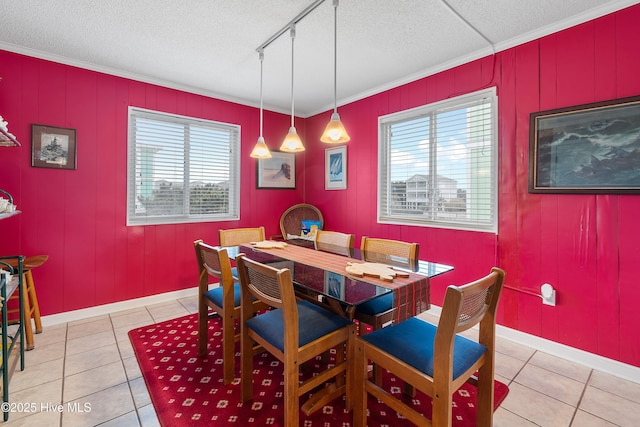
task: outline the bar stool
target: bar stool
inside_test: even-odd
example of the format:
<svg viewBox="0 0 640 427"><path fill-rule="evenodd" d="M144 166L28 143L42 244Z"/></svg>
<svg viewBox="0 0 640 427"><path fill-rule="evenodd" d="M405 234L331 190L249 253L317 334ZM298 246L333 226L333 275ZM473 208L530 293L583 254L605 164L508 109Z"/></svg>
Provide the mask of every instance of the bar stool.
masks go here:
<svg viewBox="0 0 640 427"><path fill-rule="evenodd" d="M24 328L25 336L26 350L31 350L35 348L33 333L34 331L31 319L33 319L35 326L35 333L42 333L42 326L39 307L37 297L35 286L31 270L40 266L48 260L48 255L37 255L25 258L23 265L23 286L21 290L23 297ZM12 310L8 310L7 314L15 313L19 313L17 308ZM18 295L14 294L9 300L18 299ZM19 320L15 319L9 323L15 323Z"/></svg>

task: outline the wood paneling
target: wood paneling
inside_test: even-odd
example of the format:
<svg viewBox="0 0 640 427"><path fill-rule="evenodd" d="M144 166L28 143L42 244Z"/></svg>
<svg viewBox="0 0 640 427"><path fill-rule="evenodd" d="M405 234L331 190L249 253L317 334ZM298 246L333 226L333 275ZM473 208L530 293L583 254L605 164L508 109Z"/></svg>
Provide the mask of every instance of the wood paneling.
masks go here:
<svg viewBox="0 0 640 427"><path fill-rule="evenodd" d="M297 190L255 190L255 160L248 157L258 135L258 110L253 108L2 51L0 61L3 80L0 86L0 109L23 146L2 151L3 166L0 170L0 187L16 196L16 202L24 214L0 222L0 254L49 254L49 261L33 273L38 283L39 304L43 315L53 314L193 287L198 283L192 241L202 238L217 245L217 228L264 225L269 235L278 234L279 215L290 205L304 201L304 154L297 155L299 184ZM126 227L127 114L129 105L241 125L242 171L241 221L136 227ZM77 170L71 171L30 167L32 123L77 129ZM288 116L269 112L267 134L286 133Z"/></svg>
<svg viewBox="0 0 640 427"><path fill-rule="evenodd" d="M432 298L435 304L441 303L445 286L450 283L460 284L480 276L492 265L498 265L508 272L498 319L500 324L640 367L640 342L633 335L640 325L634 313L640 291L634 282L640 271L634 262L640 254L638 221L632 219L640 210L639 196L529 194L527 189L529 138L529 117L532 112L640 94L640 36L634 24L640 20L640 6L633 7L496 54L382 93L340 108L341 116L353 138L349 144L349 188L337 196L321 191L310 193L308 201L322 206L323 211L344 212L347 205L349 214L334 218L326 214L333 230L356 233L356 239L363 235L419 241L421 257L454 265L455 271L432 281ZM499 97L499 235L427 228L376 224L376 182L378 135L376 125L378 116L440 100L486 87L489 81L495 84ZM509 288L514 288L536 293L547 281L557 289L557 307L542 306L541 299ZM307 160L309 169L320 169L323 158L313 155ZM326 119L319 116L306 120L311 129Z"/></svg>

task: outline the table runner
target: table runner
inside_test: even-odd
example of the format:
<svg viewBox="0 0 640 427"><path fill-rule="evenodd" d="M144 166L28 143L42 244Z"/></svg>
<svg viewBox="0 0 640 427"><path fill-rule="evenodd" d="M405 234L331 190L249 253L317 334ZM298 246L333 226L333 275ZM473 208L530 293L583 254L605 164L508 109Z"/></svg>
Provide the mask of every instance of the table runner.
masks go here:
<svg viewBox="0 0 640 427"><path fill-rule="evenodd" d="M250 250L266 253L281 258L339 274L360 281L392 289L394 296L394 304L396 309L394 315L394 322L400 322L421 313L429 308L429 278L422 275L409 273L409 277L395 277L391 283L371 276L358 277L349 275L345 269L348 262L363 262L359 260L335 254L293 245L288 245L282 249L267 249L250 247Z"/></svg>

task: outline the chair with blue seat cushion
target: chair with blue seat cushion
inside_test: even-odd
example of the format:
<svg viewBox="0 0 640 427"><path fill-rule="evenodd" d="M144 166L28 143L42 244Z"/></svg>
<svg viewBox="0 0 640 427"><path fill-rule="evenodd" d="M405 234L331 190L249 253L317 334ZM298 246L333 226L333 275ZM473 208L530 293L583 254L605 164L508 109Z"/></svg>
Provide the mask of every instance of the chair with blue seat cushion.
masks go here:
<svg viewBox="0 0 640 427"><path fill-rule="evenodd" d="M235 321L240 318L240 284L233 276L230 260L226 249L213 247L206 244L201 240L194 241L199 277L198 294L198 352L199 356L207 355L208 341L208 323L210 318L217 315L222 319L223 367L223 374L224 384L228 384L233 380L235 373L234 347L239 338L235 331ZM210 289L209 287L211 279L218 281L219 285ZM265 307L262 303L258 307Z"/></svg>
<svg viewBox="0 0 640 427"><path fill-rule="evenodd" d="M374 238L363 236L361 242L361 248L362 260L369 262L375 262L390 265L411 267L418 260L419 244L390 239ZM360 334L365 333L365 329L362 324L369 324L374 331L393 321L393 317L395 313L393 293L388 293L360 304L356 306L354 317L360 324L359 330ZM374 364L373 373L376 384L380 384L381 378L381 374Z"/></svg>
<svg viewBox="0 0 640 427"><path fill-rule="evenodd" d="M405 264L408 267L418 259L419 247L418 243L412 243L390 239L372 238L364 236L361 241L361 252L363 261L374 262L391 265L397 265L401 266ZM359 322L368 324L376 331L392 320L394 312L392 294L386 294L358 305L355 311L355 317Z"/></svg>
<svg viewBox="0 0 640 427"><path fill-rule="evenodd" d="M308 415L345 393L350 408L350 392L352 385L352 371L347 369L347 362L352 358L355 326L350 320L305 300L297 301L292 280L291 271L287 268L279 269L248 259L243 253L236 258L240 278L242 298L241 309L241 394L243 403L253 398L253 349L254 342L273 355L284 365L284 426L298 426L300 408ZM327 366L326 370L316 373L303 382L299 383L300 365L336 347L336 364ZM271 306L272 310L258 313L250 303L253 297ZM300 406L300 397L313 391L312 395ZM324 384L332 380L331 385Z"/></svg>
<svg viewBox="0 0 640 427"><path fill-rule="evenodd" d="M366 426L366 406L369 393L417 425L452 426L452 395L467 381L478 386L477 411L477 426L491 426L494 406L495 315L504 280L504 270L494 267L487 276L460 287L448 286L437 327L425 321L414 317L403 322L360 336L356 341L354 415L354 427ZM367 378L367 365L369 360L432 398L432 420L428 419L403 403L382 387ZM478 324L479 330L477 341L457 335Z"/></svg>

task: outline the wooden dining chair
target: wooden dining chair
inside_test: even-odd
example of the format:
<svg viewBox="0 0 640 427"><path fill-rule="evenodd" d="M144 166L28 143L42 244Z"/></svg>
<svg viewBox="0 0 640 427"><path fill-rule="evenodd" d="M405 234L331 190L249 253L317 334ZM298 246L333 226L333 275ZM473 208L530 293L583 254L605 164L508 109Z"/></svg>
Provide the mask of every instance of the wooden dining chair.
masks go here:
<svg viewBox="0 0 640 427"><path fill-rule="evenodd" d="M218 248L205 244L201 239L194 242L199 275L198 296L198 355L203 356L207 354L208 342L208 322L214 316L218 316L222 319L223 369L223 376L224 384L228 384L233 381L235 373L235 343L239 340L240 334L235 332L235 321L240 319L240 286L233 276L230 260L226 248ZM211 277L218 282L219 286L209 289ZM256 310L266 307L262 303L256 302Z"/></svg>
<svg viewBox="0 0 640 427"><path fill-rule="evenodd" d="M220 246L237 246L244 243L263 241L265 240L265 229L262 227L248 228L220 229L218 232L219 236L219 242Z"/></svg>
<svg viewBox="0 0 640 427"><path fill-rule="evenodd" d="M361 250L362 260L369 262L376 262L386 264L405 265L408 266L417 260L419 249L418 243L412 243L396 240L377 238L372 238L364 236L361 241ZM364 334L366 330L365 324L370 325L373 331L380 329L385 325L392 322L395 312L393 294L394 293L390 292L365 302L356 306L354 313L354 319L359 321L358 330L360 334ZM376 384L381 384L381 371L373 364L373 376ZM407 392L413 394L412 390L406 389Z"/></svg>
<svg viewBox="0 0 640 427"><path fill-rule="evenodd" d="M352 371L347 369L347 362L352 359L355 325L348 319L305 300L297 300L293 286L291 272L288 268L277 269L250 259L241 253L236 259L240 278L242 295L241 314L242 319L241 346L241 394L243 403L253 398L253 342L257 343L277 358L284 365L284 426L298 426L300 408L308 415L345 393L347 398L347 409L350 409L350 391L352 386ZM300 365L337 346L335 365L327 365L325 370L299 384ZM250 303L253 297L274 308L259 315ZM319 387L317 391L299 407L300 398ZM325 387L320 387L332 378L333 383Z"/></svg>
<svg viewBox="0 0 640 427"><path fill-rule="evenodd" d="M350 234L332 231L318 230L314 244L316 250L335 253L347 256L352 256L353 252L355 236L354 234Z"/></svg>
<svg viewBox="0 0 640 427"><path fill-rule="evenodd" d="M419 251L419 244L387 239L373 238L364 236L361 241L361 246L362 260L369 262L375 262L387 264L403 265L405 262L408 267L417 260ZM388 293L379 297L370 300L357 306L355 310L354 318L360 322L371 326L373 330L377 330L383 327L387 323L393 320L394 311L392 293ZM360 328L361 334L364 328Z"/></svg>
<svg viewBox="0 0 640 427"><path fill-rule="evenodd" d="M401 263L418 259L419 249L418 243L411 243L403 241L379 238L375 238L363 236L361 243L361 250L363 254L363 260L373 262L390 263Z"/></svg>
<svg viewBox="0 0 640 427"><path fill-rule="evenodd" d="M366 423L368 393L381 401L416 425L452 426L452 395L467 381L478 386L477 411L477 425L491 427L494 408L494 377L496 309L504 282L504 271L495 266L487 276L463 286L449 286L446 292L441 315L437 326L415 317L394 325L357 337L356 342L354 409L354 427L364 427ZM432 398L432 418L429 420L405 404L387 390L367 378L367 365L369 360ZM479 332L477 341L457 335L479 324Z"/></svg>

